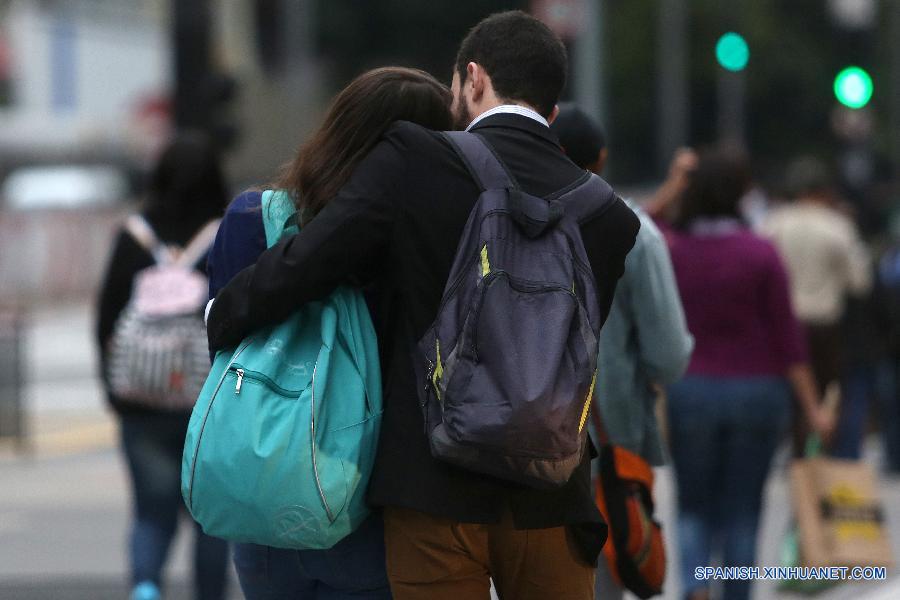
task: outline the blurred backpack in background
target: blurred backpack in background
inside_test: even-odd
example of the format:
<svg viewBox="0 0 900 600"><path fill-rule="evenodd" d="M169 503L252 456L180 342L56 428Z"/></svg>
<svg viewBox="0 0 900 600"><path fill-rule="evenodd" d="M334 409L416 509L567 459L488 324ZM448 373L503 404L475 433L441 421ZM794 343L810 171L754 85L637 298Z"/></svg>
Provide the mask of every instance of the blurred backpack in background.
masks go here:
<svg viewBox="0 0 900 600"><path fill-rule="evenodd" d="M130 301L116 323L110 343L107 375L111 391L123 400L161 410L188 410L193 406L209 371L210 363L202 311L208 296L208 279L194 268L205 257L218 229L219 220L214 220L203 226L183 250L161 243L150 225L139 215L131 215L126 222L125 228L143 248L153 256L155 264L139 272L135 278Z"/></svg>
<svg viewBox="0 0 900 600"><path fill-rule="evenodd" d="M595 499L598 507L609 528L609 538L603 548L603 553L614 580L640 598L644 599L662 594L666 570L666 556L662 528L655 519L653 494L654 476L651 465L639 455L610 442L596 405L590 412L601 443L600 456L600 475L596 482Z"/></svg>

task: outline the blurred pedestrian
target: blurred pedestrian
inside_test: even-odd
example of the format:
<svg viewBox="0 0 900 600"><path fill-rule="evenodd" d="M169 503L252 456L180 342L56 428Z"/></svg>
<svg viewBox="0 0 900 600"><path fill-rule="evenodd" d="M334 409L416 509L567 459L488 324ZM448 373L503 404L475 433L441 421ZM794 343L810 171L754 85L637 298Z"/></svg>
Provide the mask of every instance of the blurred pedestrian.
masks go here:
<svg viewBox="0 0 900 600"><path fill-rule="evenodd" d="M426 426L420 401L420 389L429 395L443 382L437 369L427 384L416 372L425 366L424 357L414 349L435 321L466 223L484 189L446 137L408 122L392 126L323 210L298 236L264 251L255 265L242 271L217 294L207 322L211 347L227 347L257 328L276 322L304 303L325 296L343 281L373 282L379 309L377 317L385 390L382 429L368 497L371 504L384 507L386 560L393 595L404 599L487 598L492 578L501 598L585 600L592 598L595 565L606 533L590 487L590 458L583 427L572 427L580 460L566 484L554 489L530 488L448 463L433 456L430 435L438 428ZM549 127L565 82L567 60L564 44L546 25L519 10L495 14L478 23L463 40L455 62L452 87L457 125L473 134L462 138L480 151L496 153L473 167L496 167L498 159L525 194L509 196L513 201L577 189L585 209L599 211L580 225L584 246L595 283L596 305L588 308L604 321L639 225L632 211L565 157ZM487 398L476 410L503 422L510 399ZM492 270L487 245L472 264L483 274ZM523 230L540 226L538 219L513 225L504 217L496 222ZM524 328L497 334L531 336L539 329ZM522 352L534 358L541 349L530 343ZM541 330L558 337L568 334L549 326ZM546 375L530 371L522 384ZM425 407L433 413L438 410L436 398ZM587 183L598 186L598 193L588 195ZM502 453L482 448L498 461ZM571 355L557 346L555 356ZM490 347L510 343L506 336ZM512 434L503 443L520 441Z"/></svg>
<svg viewBox="0 0 900 600"><path fill-rule="evenodd" d="M595 392L595 408L602 418L610 443L623 447L641 456L652 465L664 465L664 453L656 414L657 386L671 384L682 375L688 364L694 340L688 331L665 240L653 221L635 203L625 201L640 218L641 226L633 248L626 258L624 274L617 287L608 319L601 332L598 377ZM608 155L604 134L598 123L575 105L560 105L560 114L551 126L568 156L580 167L601 175ZM605 557L600 557L594 591L596 599L610 600L623 597L623 589L613 577Z"/></svg>
<svg viewBox="0 0 900 600"><path fill-rule="evenodd" d="M450 90L422 71L397 67L384 67L360 75L335 98L321 126L301 148L273 188L289 191L306 226L350 178L351 173L394 121L405 120L435 130L450 129ZM239 543L235 545L234 561L243 592L249 600L276 598L317 599L365 598L374 599L391 598L385 569L384 530L381 512L376 512L354 532L330 549L297 551ZM267 246L261 210L262 191L249 191L238 196L229 206L209 259L210 295L214 296L241 269L253 264ZM373 320L378 323L378 307L369 302Z"/></svg>
<svg viewBox="0 0 900 600"><path fill-rule="evenodd" d="M895 232L892 242L879 259L877 265L873 297L876 319L880 336L886 338L886 358L882 366L876 370L880 403L879 410L879 423L884 441L885 461L886 470L894 474L900 474L900 242Z"/></svg>
<svg viewBox="0 0 900 600"><path fill-rule="evenodd" d="M145 304L163 314L185 294L194 295L205 287L205 260L215 226L227 200L227 188L218 158L207 139L197 134L184 134L173 141L162 154L152 174L148 202L139 215L132 215L117 237L99 295L97 329L103 377L109 403L119 417L122 445L129 470L133 501L133 516L129 554L133 600L155 600L161 593L164 567L183 504L180 481L182 453L190 414L190 388L182 395L175 388L189 378L203 380L210 361L203 351L202 302L183 318L181 329L163 333L172 340L187 335L198 356L171 355L149 359L138 356L124 366L112 345L130 341L119 336L140 335L136 330L126 331L134 322L132 310L146 310ZM198 600L221 600L225 595L228 548L226 542L203 534L197 527L194 550L194 582ZM162 372L168 391L132 389L126 392L120 380L142 379L122 369L138 371L146 382ZM162 275L170 285L184 284L198 289L157 288L147 297L147 282L180 259L188 258L179 272ZM162 371L186 359L197 359L194 369Z"/></svg>
<svg viewBox="0 0 900 600"><path fill-rule="evenodd" d="M686 597L695 600L709 597L708 583L694 579L694 568L708 565L720 554L723 567L754 565L763 490L771 460L789 418L792 388L813 430L826 435L833 426L829 413L820 407L812 372L807 362L803 335L791 306L786 274L773 244L752 233L739 217L739 201L750 186L749 168L742 156L715 150L697 157L685 151L676 156L671 180L688 182L681 198L671 193L678 185L665 186L647 211L663 215L677 199L677 215L672 225L664 227L689 328L697 343L685 378L669 387L668 408L671 452L678 484L678 533L681 561L681 578ZM750 597L750 581L727 581L723 598L738 600Z"/></svg>
<svg viewBox="0 0 900 600"><path fill-rule="evenodd" d="M770 213L763 230L774 242L787 267L794 311L803 325L808 343L811 363L821 398L828 386L841 380L843 339L841 325L849 293L860 297L870 290L872 277L869 255L852 220L837 209L836 196L829 171L821 161L811 157L803 157L791 164L787 173L788 186L796 200ZM855 423L855 442L848 440L846 444L858 447L867 404L865 384L861 391L855 380L845 391L841 412ZM801 420L795 419L793 429L794 455L802 454L808 431Z"/></svg>

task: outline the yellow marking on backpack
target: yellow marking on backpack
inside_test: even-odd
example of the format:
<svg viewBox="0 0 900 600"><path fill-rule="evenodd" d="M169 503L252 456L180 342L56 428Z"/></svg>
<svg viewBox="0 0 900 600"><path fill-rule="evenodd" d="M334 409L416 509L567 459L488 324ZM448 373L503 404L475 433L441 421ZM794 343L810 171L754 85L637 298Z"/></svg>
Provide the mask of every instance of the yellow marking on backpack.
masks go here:
<svg viewBox="0 0 900 600"><path fill-rule="evenodd" d="M588 417L594 390L597 376L597 372L595 369L592 379L588 395L584 405L578 430L580 434L585 425L586 421Z"/></svg>
<svg viewBox="0 0 900 600"><path fill-rule="evenodd" d="M432 376L432 383L439 401L441 398L441 393L438 382L443 377L443 368L441 358L439 340L436 340L436 364Z"/></svg>
<svg viewBox="0 0 900 600"><path fill-rule="evenodd" d="M488 245L484 244L481 253L481 257L482 277L487 276L491 269L488 254L487 246Z"/></svg>

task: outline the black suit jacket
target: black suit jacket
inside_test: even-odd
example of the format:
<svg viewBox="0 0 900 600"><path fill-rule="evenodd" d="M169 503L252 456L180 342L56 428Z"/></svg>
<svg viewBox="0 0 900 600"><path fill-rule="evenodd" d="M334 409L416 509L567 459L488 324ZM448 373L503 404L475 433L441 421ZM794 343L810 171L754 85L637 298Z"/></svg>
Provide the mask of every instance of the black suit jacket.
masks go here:
<svg viewBox="0 0 900 600"><path fill-rule="evenodd" d="M368 492L371 505L404 507L464 522L495 523L508 508L518 528L538 528L579 524L585 560L595 560L604 539L605 527L593 501L588 455L567 485L555 491L534 491L449 466L432 458L424 432L413 366L414 347L434 319L464 226L480 192L459 157L439 134L407 122L393 125L333 200L298 235L267 250L254 266L239 273L215 298L208 324L210 344L215 350L235 344L255 328L281 321L305 302L324 297L343 281L372 287L384 386L384 412L378 453ZM472 130L486 138L526 193L545 197L575 182L584 172L566 158L551 130L522 115L500 114L483 119ZM620 199L581 228L587 252L598 285L603 319L607 316L616 284L639 227L639 221Z"/></svg>

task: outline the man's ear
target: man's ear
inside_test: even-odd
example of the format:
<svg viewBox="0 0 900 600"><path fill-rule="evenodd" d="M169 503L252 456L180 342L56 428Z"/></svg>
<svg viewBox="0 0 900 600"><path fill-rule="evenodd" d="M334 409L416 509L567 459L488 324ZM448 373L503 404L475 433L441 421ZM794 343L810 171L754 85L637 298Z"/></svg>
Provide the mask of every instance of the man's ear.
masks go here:
<svg viewBox="0 0 900 600"><path fill-rule="evenodd" d="M598 175L602 175L604 169L608 158L608 148L604 147L598 154L598 156L594 169L590 169Z"/></svg>
<svg viewBox="0 0 900 600"><path fill-rule="evenodd" d="M469 62L466 67L467 71L467 76L466 85L471 86L473 103L478 103L484 94L486 81L485 80L485 72L481 66L474 62Z"/></svg>
<svg viewBox="0 0 900 600"><path fill-rule="evenodd" d="M548 123L549 124L551 124L555 121L559 114L559 106L555 104L550 114L547 119Z"/></svg>

